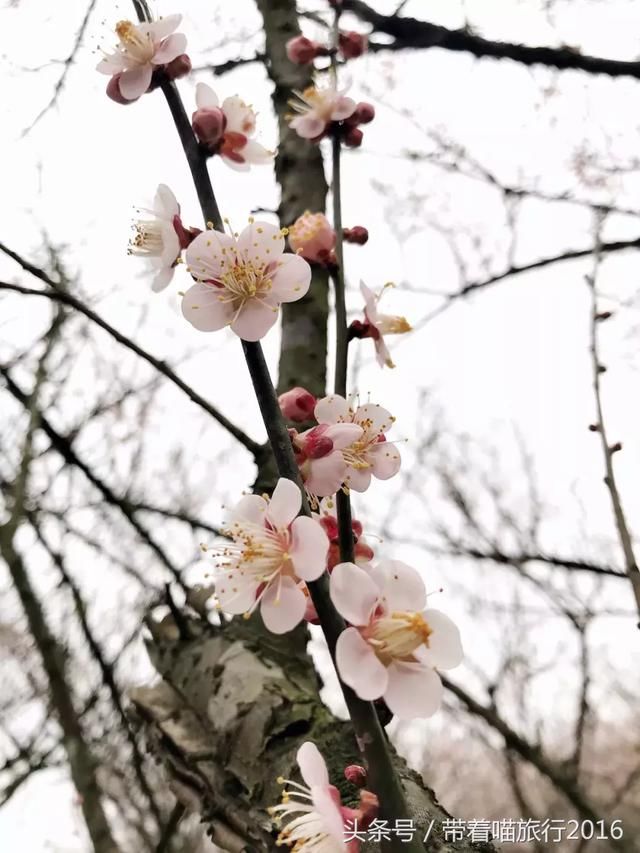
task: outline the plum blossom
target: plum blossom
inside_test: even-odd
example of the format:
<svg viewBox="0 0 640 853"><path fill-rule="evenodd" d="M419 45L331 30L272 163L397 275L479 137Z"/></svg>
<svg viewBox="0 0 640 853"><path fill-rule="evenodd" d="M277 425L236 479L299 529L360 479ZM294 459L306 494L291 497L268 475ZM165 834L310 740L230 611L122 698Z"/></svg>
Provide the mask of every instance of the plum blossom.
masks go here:
<svg viewBox="0 0 640 853"><path fill-rule="evenodd" d="M304 785L280 777L279 782L287 786L282 793L282 803L268 809L278 826L285 819L286 824L280 832L276 844L292 846L296 853L357 853L359 846L358 840L345 842L345 832L355 812L342 806L339 791L330 782L326 763L314 743L307 741L299 748L296 758Z"/></svg>
<svg viewBox="0 0 640 853"><path fill-rule="evenodd" d="M363 435L363 429L359 425L351 423L337 423L332 425L321 424L302 433L293 432L292 441L297 462L306 488L310 495L322 497L333 494L342 487L348 472L348 466L343 455L343 450L349 447Z"/></svg>
<svg viewBox="0 0 640 853"><path fill-rule="evenodd" d="M119 42L113 53L105 55L96 68L100 72L117 78L119 92L126 101L136 100L149 89L155 68L166 65L183 53L186 47L186 35L174 32L182 20L181 14L173 14L156 21L136 24L124 19L117 23L115 29Z"/></svg>
<svg viewBox="0 0 640 853"><path fill-rule="evenodd" d="M255 341L263 337L276 322L280 303L295 301L303 297L309 288L311 271L307 261L294 254L284 254L284 236L281 230L268 223L251 221L238 237L214 230L208 230L198 235L189 246L186 253L188 270L197 282L185 293L182 304L183 315L199 331L216 331L229 325L235 334L247 341Z"/></svg>
<svg viewBox="0 0 640 853"><path fill-rule="evenodd" d="M314 519L303 516L297 517L301 507L301 491L292 481L280 478L270 500L257 495L248 495L242 498L231 514L224 530L233 541L216 552L219 575L215 584L217 598L221 609L232 614L250 614L259 606L265 626L273 633L280 634L292 630L303 618L307 602L302 581L314 581L325 571L329 542L321 525Z"/></svg>
<svg viewBox="0 0 640 853"><path fill-rule="evenodd" d="M382 314L378 310L378 304L385 290L392 285L388 284L377 294L373 293L361 280L360 287L365 304L365 322L353 321L350 328L350 333L353 337L364 338L369 337L373 339L378 363L381 367L387 366L391 368L395 367L384 339L384 335L403 334L413 329L404 316Z"/></svg>
<svg viewBox="0 0 640 853"><path fill-rule="evenodd" d="M298 115L290 119L290 125L300 137L312 140L320 139L324 135L331 123L343 121L351 116L357 107L354 100L346 96L343 91L339 91L334 87L318 88L314 86L310 86L302 92L294 92L298 100L290 101L290 106Z"/></svg>
<svg viewBox="0 0 640 853"><path fill-rule="evenodd" d="M292 250L311 262L324 263L330 259L336 244L336 233L325 215L321 213L312 213L306 210L289 229L288 239Z"/></svg>
<svg viewBox="0 0 640 853"><path fill-rule="evenodd" d="M330 395L318 401L315 410L315 416L320 425L324 425L331 429L338 425L354 424L360 427L362 431L360 436L349 445L341 447L342 458L348 467L344 481L347 487L357 492L364 492L370 485L372 476L386 481L400 470L401 461L399 452L391 443L387 442L385 433L390 429L395 419L388 411L379 405L368 403L352 409L351 402L338 395Z"/></svg>
<svg viewBox="0 0 640 853"><path fill-rule="evenodd" d="M168 186L160 184L157 189L149 218L135 220L133 227L135 233L130 242L128 250L129 254L149 259L155 274L152 285L152 290L157 293L167 287L171 280L183 246L188 243L189 235L180 220L180 207L174 195Z"/></svg>
<svg viewBox="0 0 640 853"><path fill-rule="evenodd" d="M238 96L226 97L221 105L218 97L212 88L203 83L198 83L196 89L196 102L197 110L193 113L192 120L193 129L200 142L206 146L212 154L219 153L228 165L239 171L248 171L251 165L267 164L273 161L273 153L251 138L256 130L256 113Z"/></svg>
<svg viewBox="0 0 640 853"><path fill-rule="evenodd" d="M392 713L403 719L429 716L436 712L441 702L443 686L436 670L454 668L463 660L463 653L458 628L444 613L435 609L425 609L427 597L421 577L414 569L399 561L387 561L366 571L352 563L341 563L334 568L330 580L330 594L335 607L351 625L337 638L336 663L341 678L364 700L374 700L382 697Z"/></svg>

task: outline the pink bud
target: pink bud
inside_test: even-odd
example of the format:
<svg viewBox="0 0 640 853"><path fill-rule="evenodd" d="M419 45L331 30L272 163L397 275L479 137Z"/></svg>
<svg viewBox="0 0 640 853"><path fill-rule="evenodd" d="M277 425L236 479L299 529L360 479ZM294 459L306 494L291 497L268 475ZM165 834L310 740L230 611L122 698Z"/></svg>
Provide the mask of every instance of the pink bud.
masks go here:
<svg viewBox="0 0 640 853"><path fill-rule="evenodd" d="M355 226L352 228L347 228L343 229L343 237L346 242L362 245L366 244L369 238L368 230L362 226Z"/></svg>
<svg viewBox="0 0 640 853"><path fill-rule="evenodd" d="M349 147L354 148L358 147L362 144L363 138L363 132L359 128L355 127L350 127L347 131L344 137L344 143Z"/></svg>
<svg viewBox="0 0 640 853"><path fill-rule="evenodd" d="M110 78L106 88L106 95L115 102L119 104L125 105L133 103L137 99L129 100L124 98L121 94L119 84L121 74L116 74Z"/></svg>
<svg viewBox="0 0 640 853"><path fill-rule="evenodd" d="M222 139L226 125L226 117L221 108L216 108L197 109L192 116L192 127L195 134L199 141L211 150L215 149Z"/></svg>
<svg viewBox="0 0 640 853"><path fill-rule="evenodd" d="M336 233L324 214L305 211L289 229L289 243L293 251L302 255L306 260L317 263L323 263L328 260L336 243Z"/></svg>
<svg viewBox="0 0 640 853"><path fill-rule="evenodd" d="M304 443L303 450L308 459L318 459L327 455L333 451L333 441L324 435L327 425L320 425L304 433Z"/></svg>
<svg viewBox="0 0 640 853"><path fill-rule="evenodd" d="M375 117L375 107L371 104L367 102L358 103L354 112L349 119L350 123L357 124L369 124Z"/></svg>
<svg viewBox="0 0 640 853"><path fill-rule="evenodd" d="M353 31L348 32L339 33L339 49L345 59L351 59L358 58L366 52L368 45L368 39L366 35Z"/></svg>
<svg viewBox="0 0 640 853"><path fill-rule="evenodd" d="M360 788L364 788L367 780L367 773L364 767L357 765L350 765L345 768L344 773L345 779Z"/></svg>
<svg viewBox="0 0 640 853"><path fill-rule="evenodd" d="M189 74L192 69L192 64L190 58L187 54L181 54L165 66L165 73L170 80L176 80Z"/></svg>
<svg viewBox="0 0 640 853"><path fill-rule="evenodd" d="M284 417L289 420L300 423L310 420L312 416L317 400L309 391L301 387L296 387L280 395L278 399L281 411Z"/></svg>
<svg viewBox="0 0 640 853"><path fill-rule="evenodd" d="M320 45L303 35L299 35L289 40L286 44L286 49L287 55L290 61L296 64L303 65L311 63L319 54L322 50Z"/></svg>

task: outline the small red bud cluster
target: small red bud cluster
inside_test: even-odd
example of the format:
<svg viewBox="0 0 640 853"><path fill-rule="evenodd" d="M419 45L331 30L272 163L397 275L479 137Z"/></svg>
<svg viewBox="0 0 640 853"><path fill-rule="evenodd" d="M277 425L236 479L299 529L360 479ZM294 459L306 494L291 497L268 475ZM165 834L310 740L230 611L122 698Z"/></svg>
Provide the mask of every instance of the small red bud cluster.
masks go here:
<svg viewBox="0 0 640 853"><path fill-rule="evenodd" d="M322 45L302 35L299 35L289 40L286 44L286 50L289 60L295 64L304 65L312 63L317 57L329 55L329 49Z"/></svg>
<svg viewBox="0 0 640 853"><path fill-rule="evenodd" d="M343 239L347 242L359 245L365 245L369 238L368 230L363 226L358 225L351 228L343 228Z"/></svg>
<svg viewBox="0 0 640 853"><path fill-rule="evenodd" d="M334 127L337 124L336 131L341 136L344 143L347 147L356 148L362 144L363 138L363 133L359 126L370 123L375 117L375 109L373 105L367 102L359 102L351 116L340 123L334 123Z"/></svg>

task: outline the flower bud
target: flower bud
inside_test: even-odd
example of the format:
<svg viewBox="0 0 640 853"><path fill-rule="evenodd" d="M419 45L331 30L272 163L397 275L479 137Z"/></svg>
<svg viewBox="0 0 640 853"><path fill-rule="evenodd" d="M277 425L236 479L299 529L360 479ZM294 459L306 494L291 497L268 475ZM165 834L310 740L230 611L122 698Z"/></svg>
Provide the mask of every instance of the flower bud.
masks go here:
<svg viewBox="0 0 640 853"><path fill-rule="evenodd" d="M344 143L349 147L354 148L358 147L362 144L363 138L363 133L359 128L355 127L350 127L347 131L344 137Z"/></svg>
<svg viewBox="0 0 640 853"><path fill-rule="evenodd" d="M362 245L366 244L369 238L368 230L362 226L355 226L352 228L343 228L343 237L346 242Z"/></svg>
<svg viewBox="0 0 640 853"><path fill-rule="evenodd" d="M368 39L366 35L353 31L348 32L341 32L339 35L339 50L345 59L351 59L358 58L366 52L368 45Z"/></svg>
<svg viewBox="0 0 640 853"><path fill-rule="evenodd" d="M192 64L190 58L187 54L181 54L166 65L164 70L167 76L170 80L175 80L183 77L189 74L192 69Z"/></svg>
<svg viewBox="0 0 640 853"><path fill-rule="evenodd" d="M327 455L333 451L333 441L324 435L327 428L326 425L320 425L311 429L307 432L303 434L304 440L302 450L306 457L310 459L318 459ZM296 441L300 445L300 435Z"/></svg>
<svg viewBox="0 0 640 853"><path fill-rule="evenodd" d="M296 64L303 65L311 63L322 51L321 45L302 35L299 35L289 40L286 44L286 52L290 61Z"/></svg>
<svg viewBox="0 0 640 853"><path fill-rule="evenodd" d="M289 229L289 242L291 249L310 262L323 263L328 260L336 243L336 233L324 214L305 211Z"/></svg>
<svg viewBox="0 0 640 853"><path fill-rule="evenodd" d="M344 775L347 780L359 788L364 788L367 780L367 773L364 767L357 765L350 765L344 769Z"/></svg>
<svg viewBox="0 0 640 853"><path fill-rule="evenodd" d="M288 420L300 423L310 420L312 417L316 403L316 398L308 391L301 387L296 387L284 393L279 396L278 400L282 414Z"/></svg>
<svg viewBox="0 0 640 853"><path fill-rule="evenodd" d="M375 108L371 103L365 102L359 102L350 118L350 122L354 124L369 124L375 117Z"/></svg>
<svg viewBox="0 0 640 853"><path fill-rule="evenodd" d="M119 84L120 74L116 74L110 78L106 88L106 94L110 99L119 104L125 105L133 103L137 99L131 100L125 99L120 92Z"/></svg>
<svg viewBox="0 0 640 853"><path fill-rule="evenodd" d="M226 117L221 108L211 108L199 109L194 112L192 116L192 126L194 133L200 142L205 145L210 149L214 149L221 141L226 127Z"/></svg>

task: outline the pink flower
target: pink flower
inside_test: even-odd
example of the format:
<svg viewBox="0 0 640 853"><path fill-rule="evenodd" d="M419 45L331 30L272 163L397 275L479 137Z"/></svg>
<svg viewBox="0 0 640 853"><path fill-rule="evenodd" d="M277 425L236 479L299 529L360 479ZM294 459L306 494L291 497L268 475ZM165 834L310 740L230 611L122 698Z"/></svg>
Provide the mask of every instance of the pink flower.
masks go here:
<svg viewBox="0 0 640 853"><path fill-rule="evenodd" d="M197 282L183 295L182 310L185 317L196 329L203 331L215 331L230 325L235 334L247 341L255 341L263 337L276 322L280 303L299 300L308 291L312 271L307 262L295 254L283 254L285 244L282 231L269 223L251 222L238 237L214 230L208 230L198 235L187 249L186 256L189 271Z"/></svg>
<svg viewBox="0 0 640 853"><path fill-rule="evenodd" d="M293 251L301 255L310 262L322 263L328 260L336 245L336 233L324 214L305 211L289 229L289 243Z"/></svg>
<svg viewBox="0 0 640 853"><path fill-rule="evenodd" d="M290 421L301 423L308 421L312 418L315 406L317 402L315 396L305 389L301 387L295 387L280 395L278 399L279 405L284 418Z"/></svg>
<svg viewBox="0 0 640 853"><path fill-rule="evenodd" d="M343 450L362 436L363 429L357 424L341 424L332 425L322 424L293 437L293 443L297 461L307 490L312 495L322 497L333 494L342 487L348 472L348 467L343 455Z"/></svg>
<svg viewBox="0 0 640 853"><path fill-rule="evenodd" d="M268 808L278 826L284 820L288 821L280 833L276 844L291 846L298 853L357 853L359 845L357 841L346 843L344 839L352 811L341 806L340 793L330 782L326 764L316 745L309 741L302 744L297 753L296 758L305 786L284 778L277 781L287 785L282 794L282 804Z"/></svg>
<svg viewBox="0 0 640 853"><path fill-rule="evenodd" d="M355 337L371 337L374 341L378 364L382 367L387 366L391 368L395 367L384 339L384 335L395 334L401 334L411 331L412 327L403 316L382 314L378 312L378 303L387 286L378 294L374 294L361 280L360 285L361 292L365 302L365 324L355 321L352 325Z"/></svg>
<svg viewBox="0 0 640 853"><path fill-rule="evenodd" d="M292 109L299 114L290 120L290 126L303 138L314 140L321 138L331 123L346 120L354 111L357 105L354 101L333 87L319 89L314 86L310 86L302 92L294 92L299 100L290 102Z"/></svg>
<svg viewBox="0 0 640 853"><path fill-rule="evenodd" d="M335 607L351 625L339 636L336 649L336 663L341 679L363 699L374 700L382 697L392 713L403 719L431 716L439 708L443 691L442 683L435 669L453 669L463 660L463 653L458 628L444 613L435 609L424 609L427 598L423 582L415 570L399 561L388 561L366 571L351 563L342 563L335 567L330 577L330 594Z"/></svg>
<svg viewBox="0 0 640 853"><path fill-rule="evenodd" d="M128 250L129 254L149 259L156 272L153 280L152 289L156 293L167 287L173 276L177 261L181 253L181 242L178 229L184 230L180 221L180 207L174 195L167 185L160 184L157 189L152 210L148 211L150 218L137 220L134 224L135 235L131 239Z"/></svg>
<svg viewBox="0 0 640 853"><path fill-rule="evenodd" d="M234 509L225 527L233 542L218 551L220 576L215 585L217 598L222 610L234 614L251 614L259 604L264 625L273 633L280 634L292 630L303 618L306 606L306 599L302 582L316 580L325 570L329 542L321 526L313 519L303 516L297 517L301 507L301 491L292 481L280 478L270 500L256 495L246 495Z"/></svg>
<svg viewBox="0 0 640 853"><path fill-rule="evenodd" d="M184 34L174 32L180 23L182 16L178 14L173 14L151 23L143 23L136 25L127 20L119 21L115 29L120 41L114 52L106 55L96 67L99 72L112 76L118 75L118 90L125 100L135 100L147 91L151 84L154 68L169 63L184 52L186 45L186 38Z"/></svg>
<svg viewBox="0 0 640 853"><path fill-rule="evenodd" d="M353 409L348 401L338 395L331 395L318 401L315 410L316 420L322 425L344 425L352 424L361 427L361 435L353 442L341 448L342 457L347 466L345 485L357 492L364 492L369 487L372 475L379 479L385 480L395 475L400 469L401 461L399 451L387 441L385 434L391 427L395 419L387 410L376 404L368 403Z"/></svg>
<svg viewBox="0 0 640 853"><path fill-rule="evenodd" d="M198 108L192 117L193 129L200 142L207 146L212 154L219 153L228 165L239 171L248 171L251 165L269 164L273 159L273 153L265 148L252 138L256 127L256 116L252 108L237 96L227 97L220 106L217 94L206 84L198 83L196 89L196 104Z"/></svg>

